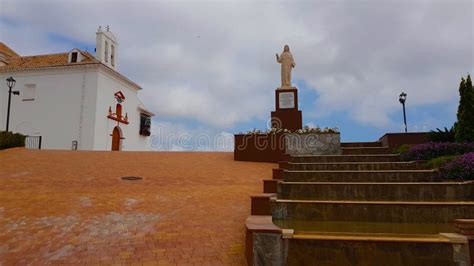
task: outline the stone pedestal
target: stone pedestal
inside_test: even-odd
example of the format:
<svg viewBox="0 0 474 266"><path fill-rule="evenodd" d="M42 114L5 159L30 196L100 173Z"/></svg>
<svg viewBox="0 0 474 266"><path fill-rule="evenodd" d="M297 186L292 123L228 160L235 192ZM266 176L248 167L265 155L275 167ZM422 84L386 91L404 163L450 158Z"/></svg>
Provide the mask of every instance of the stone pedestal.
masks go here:
<svg viewBox="0 0 474 266"><path fill-rule="evenodd" d="M271 124L272 128L278 128L287 129L292 131L302 129L302 112L298 110L298 96L296 87L291 87L287 88L279 88L275 90L275 105L276 111L271 112Z"/></svg>

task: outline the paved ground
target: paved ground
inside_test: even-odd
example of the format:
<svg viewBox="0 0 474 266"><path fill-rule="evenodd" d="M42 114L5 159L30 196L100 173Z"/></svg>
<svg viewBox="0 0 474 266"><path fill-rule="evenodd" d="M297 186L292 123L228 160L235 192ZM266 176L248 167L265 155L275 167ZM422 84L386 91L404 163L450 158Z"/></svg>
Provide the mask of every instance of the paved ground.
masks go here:
<svg viewBox="0 0 474 266"><path fill-rule="evenodd" d="M102 152L36 151L20 149L0 151L0 265L23 264L27 263L40 264L50 263L83 264L190 265L245 265L244 248L244 221L250 213L249 194L262 192L262 179L270 177L274 164L234 162L232 153ZM144 177L142 181L122 181L119 176L136 175Z"/></svg>

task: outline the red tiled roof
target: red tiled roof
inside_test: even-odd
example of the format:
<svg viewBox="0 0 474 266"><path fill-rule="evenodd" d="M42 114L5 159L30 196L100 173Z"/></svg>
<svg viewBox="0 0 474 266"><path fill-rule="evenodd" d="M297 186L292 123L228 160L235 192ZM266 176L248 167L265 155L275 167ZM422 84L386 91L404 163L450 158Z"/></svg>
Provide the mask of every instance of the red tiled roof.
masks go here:
<svg viewBox="0 0 474 266"><path fill-rule="evenodd" d="M83 60L79 62L71 63L68 62L68 58L69 52L64 53L50 54L30 56L20 56L4 44L0 42L0 52L5 51L4 53L12 53L16 55L15 57L9 57L5 65L0 66L0 73L2 72L19 71L23 70L43 68L54 67L65 67L70 66L91 64L95 64L103 66L108 70L133 86L139 89L142 89L139 85L130 80L115 70L102 63L93 56L89 52L81 51L80 52L83 57Z"/></svg>
<svg viewBox="0 0 474 266"><path fill-rule="evenodd" d="M10 57L19 57L19 55L9 47L5 44L2 42L0 42L0 53L3 53Z"/></svg>
<svg viewBox="0 0 474 266"><path fill-rule="evenodd" d="M86 52L80 52L85 57L81 62L73 63L68 62L68 53L49 54L43 55L30 56L18 57L13 57L9 58L8 63L4 66L0 66L0 71L11 71L28 69L35 68L50 67L59 66L74 65L83 64L100 63L93 56Z"/></svg>

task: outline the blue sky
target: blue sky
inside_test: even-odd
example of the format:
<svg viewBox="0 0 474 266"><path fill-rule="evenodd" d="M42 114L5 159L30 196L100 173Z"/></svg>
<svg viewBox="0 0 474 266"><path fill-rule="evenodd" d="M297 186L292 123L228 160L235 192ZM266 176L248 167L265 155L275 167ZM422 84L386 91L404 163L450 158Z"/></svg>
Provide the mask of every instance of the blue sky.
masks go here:
<svg viewBox="0 0 474 266"><path fill-rule="evenodd" d="M293 83L299 88L299 106L303 113L303 124L340 128L343 141L375 141L385 133L403 131L402 107L397 98L401 91L407 92L407 115L409 132L423 131L452 126L455 120L458 101L458 85L461 77L474 70L473 39L473 2L469 0L437 1L416 0L412 1L297 1L287 2L265 1L225 1L221 2L191 1L172 2L166 1L111 2L107 1L14 1L4 0L0 7L0 39L22 55L64 52L76 47L94 53L95 43L95 32L99 25L109 25L119 42L117 59L119 71L145 88L140 95L146 105L157 115L153 120L153 131L165 134L211 135L244 132L254 128L265 129L270 112L274 110L274 91L279 85L279 66L275 61L275 53L280 53L284 44L289 44L297 64L293 72Z"/></svg>

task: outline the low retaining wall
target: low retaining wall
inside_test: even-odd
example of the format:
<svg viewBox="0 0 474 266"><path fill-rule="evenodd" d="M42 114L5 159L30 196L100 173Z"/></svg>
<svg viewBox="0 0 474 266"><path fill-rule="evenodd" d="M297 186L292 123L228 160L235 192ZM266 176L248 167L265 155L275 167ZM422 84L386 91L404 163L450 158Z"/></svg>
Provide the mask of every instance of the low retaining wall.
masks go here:
<svg viewBox="0 0 474 266"><path fill-rule="evenodd" d="M291 155L338 155L342 154L341 144L340 137L340 133L316 133L302 134L292 133L290 134L285 134L285 153Z"/></svg>
<svg viewBox="0 0 474 266"><path fill-rule="evenodd" d="M392 151L402 145L407 144L412 145L417 144L421 144L427 142L428 142L428 132L415 132L413 133L387 133L380 138L379 140L382 144L382 146L386 146L387 147Z"/></svg>
<svg viewBox="0 0 474 266"><path fill-rule="evenodd" d="M234 160L241 161L268 162L276 163L282 160L285 154L290 155L337 155L342 153L340 138L340 133L316 133L302 134L294 133L286 134L281 133L277 134L238 134L234 135Z"/></svg>
<svg viewBox="0 0 474 266"><path fill-rule="evenodd" d="M241 161L266 162L270 162L277 163L281 159L284 152L284 134L235 134L234 137L234 160Z"/></svg>

